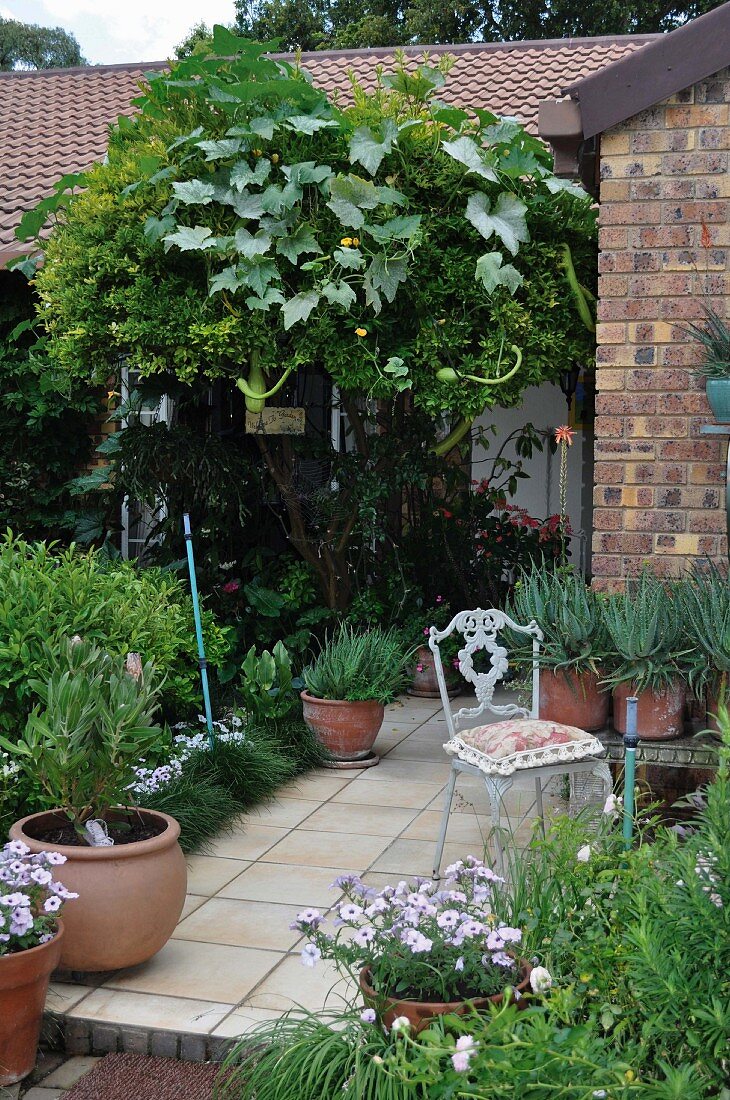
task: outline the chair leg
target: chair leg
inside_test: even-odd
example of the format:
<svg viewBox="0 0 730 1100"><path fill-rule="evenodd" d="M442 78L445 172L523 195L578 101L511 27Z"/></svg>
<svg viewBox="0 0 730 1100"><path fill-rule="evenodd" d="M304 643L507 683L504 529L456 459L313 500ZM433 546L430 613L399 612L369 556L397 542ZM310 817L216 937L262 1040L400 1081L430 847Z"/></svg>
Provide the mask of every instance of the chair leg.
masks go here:
<svg viewBox="0 0 730 1100"><path fill-rule="evenodd" d="M497 869L500 876L505 878L505 861L501 835L501 811L502 787L489 778L486 774L484 777L491 808L492 829L497 857Z"/></svg>
<svg viewBox="0 0 730 1100"><path fill-rule="evenodd" d="M545 826L543 800L543 793L542 784L539 776L535 776L536 806L537 812L540 819L543 840L545 837Z"/></svg>
<svg viewBox="0 0 730 1100"><path fill-rule="evenodd" d="M613 789L613 780L609 766L606 761L601 761L596 763L593 769L593 774L603 781L603 796L605 801Z"/></svg>
<svg viewBox="0 0 730 1100"><path fill-rule="evenodd" d="M440 869L451 807L457 775L457 769L452 763L449 779L446 787L444 805L434 860L433 879L437 881L440 877Z"/></svg>

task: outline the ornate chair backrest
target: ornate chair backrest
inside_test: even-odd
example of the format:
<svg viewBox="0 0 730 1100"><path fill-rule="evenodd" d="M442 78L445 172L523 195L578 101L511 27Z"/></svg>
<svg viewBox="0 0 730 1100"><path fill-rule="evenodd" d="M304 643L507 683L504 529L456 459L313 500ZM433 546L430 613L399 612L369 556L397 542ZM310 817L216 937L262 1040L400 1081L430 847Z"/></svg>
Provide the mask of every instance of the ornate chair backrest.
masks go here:
<svg viewBox="0 0 730 1100"><path fill-rule="evenodd" d="M474 720L487 711L502 717L538 718L539 714L539 673L538 660L543 634L534 620L525 626L516 623L504 612L498 609L478 609L459 612L443 631L431 626L429 633L429 646L434 655L434 663L450 738L461 729L475 726ZM533 637L532 687L532 704L529 710L515 704L497 705L492 702L496 686L501 681L509 666L507 649L499 643L499 634L506 629ZM455 631L462 635L464 643L458 652L458 671L474 688L478 705L474 708L462 708L452 713L439 645ZM474 667L474 654L481 650L489 654L491 669L487 672L478 672Z"/></svg>

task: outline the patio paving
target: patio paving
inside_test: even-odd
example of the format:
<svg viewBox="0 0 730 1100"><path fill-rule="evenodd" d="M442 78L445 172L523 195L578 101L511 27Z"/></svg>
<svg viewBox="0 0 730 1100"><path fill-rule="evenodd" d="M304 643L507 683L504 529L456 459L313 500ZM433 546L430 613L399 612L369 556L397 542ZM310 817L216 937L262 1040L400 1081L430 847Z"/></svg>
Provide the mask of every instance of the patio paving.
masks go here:
<svg viewBox="0 0 730 1100"><path fill-rule="evenodd" d="M337 875L355 871L376 887L417 875L430 875L444 787L449 774L449 760L442 747L447 735L439 701L405 697L389 706L375 749L382 756L379 766L363 770L316 770L280 789L276 799L241 817L202 854L189 857L189 892L182 918L171 941L147 964L106 976L94 987L66 982L52 983L47 1008L63 1020L68 1048L75 1048L69 1035L86 1033L84 1053L130 1047L123 1039L124 1029L174 1033L206 1039L197 1049L210 1051L218 1040L230 1039L298 1004L312 1010L334 1007L348 988L328 964L305 970L298 955L304 940L289 927L297 911L307 906L330 907L338 897L328 886ZM481 780L460 776L444 854L444 865L470 854L483 857L489 829L486 794ZM508 813L519 816L532 801L532 790L517 781L507 800Z"/></svg>

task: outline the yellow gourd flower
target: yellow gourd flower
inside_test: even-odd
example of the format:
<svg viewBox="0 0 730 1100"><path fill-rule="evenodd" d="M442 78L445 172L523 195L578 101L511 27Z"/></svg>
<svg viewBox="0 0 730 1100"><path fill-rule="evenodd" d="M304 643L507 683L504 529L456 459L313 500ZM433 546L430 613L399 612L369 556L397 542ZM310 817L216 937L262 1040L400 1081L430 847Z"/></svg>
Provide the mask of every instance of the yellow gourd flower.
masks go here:
<svg viewBox="0 0 730 1100"><path fill-rule="evenodd" d="M349 237L343 237L340 242L341 246L346 247L350 247L353 243L353 239Z"/></svg>
<svg viewBox="0 0 730 1100"><path fill-rule="evenodd" d="M365 337L367 334L367 328L359 327L355 329L356 336L361 337Z"/></svg>
<svg viewBox="0 0 730 1100"><path fill-rule="evenodd" d="M360 239L356 237L352 238L352 243L353 247L358 247L360 243Z"/></svg>
<svg viewBox="0 0 730 1100"><path fill-rule="evenodd" d="M274 152L271 156L271 160L273 164L277 164L278 163L280 158L278 154Z"/></svg>
<svg viewBox="0 0 730 1100"><path fill-rule="evenodd" d="M262 150L258 148L253 148L252 152L255 157L261 157L262 155Z"/></svg>

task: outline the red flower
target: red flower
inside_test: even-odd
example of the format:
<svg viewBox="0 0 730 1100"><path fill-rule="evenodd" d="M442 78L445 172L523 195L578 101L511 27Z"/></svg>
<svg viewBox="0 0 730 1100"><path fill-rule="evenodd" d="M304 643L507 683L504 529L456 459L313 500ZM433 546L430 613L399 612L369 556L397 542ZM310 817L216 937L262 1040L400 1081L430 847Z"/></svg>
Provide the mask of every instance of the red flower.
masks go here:
<svg viewBox="0 0 730 1100"><path fill-rule="evenodd" d="M222 591L228 594L232 594L236 592L240 589L240 583L236 581L230 581L222 586Z"/></svg>
<svg viewBox="0 0 730 1100"><path fill-rule="evenodd" d="M554 431L555 439L557 443L565 443L569 446L572 445L575 430L566 425L558 426Z"/></svg>
<svg viewBox="0 0 730 1100"><path fill-rule="evenodd" d="M711 235L707 225L702 219L701 224L701 247L708 250L712 245Z"/></svg>
<svg viewBox="0 0 730 1100"><path fill-rule="evenodd" d="M444 508L441 508L441 512L443 516L445 519L449 519L453 518L453 513L448 510Z"/></svg>

